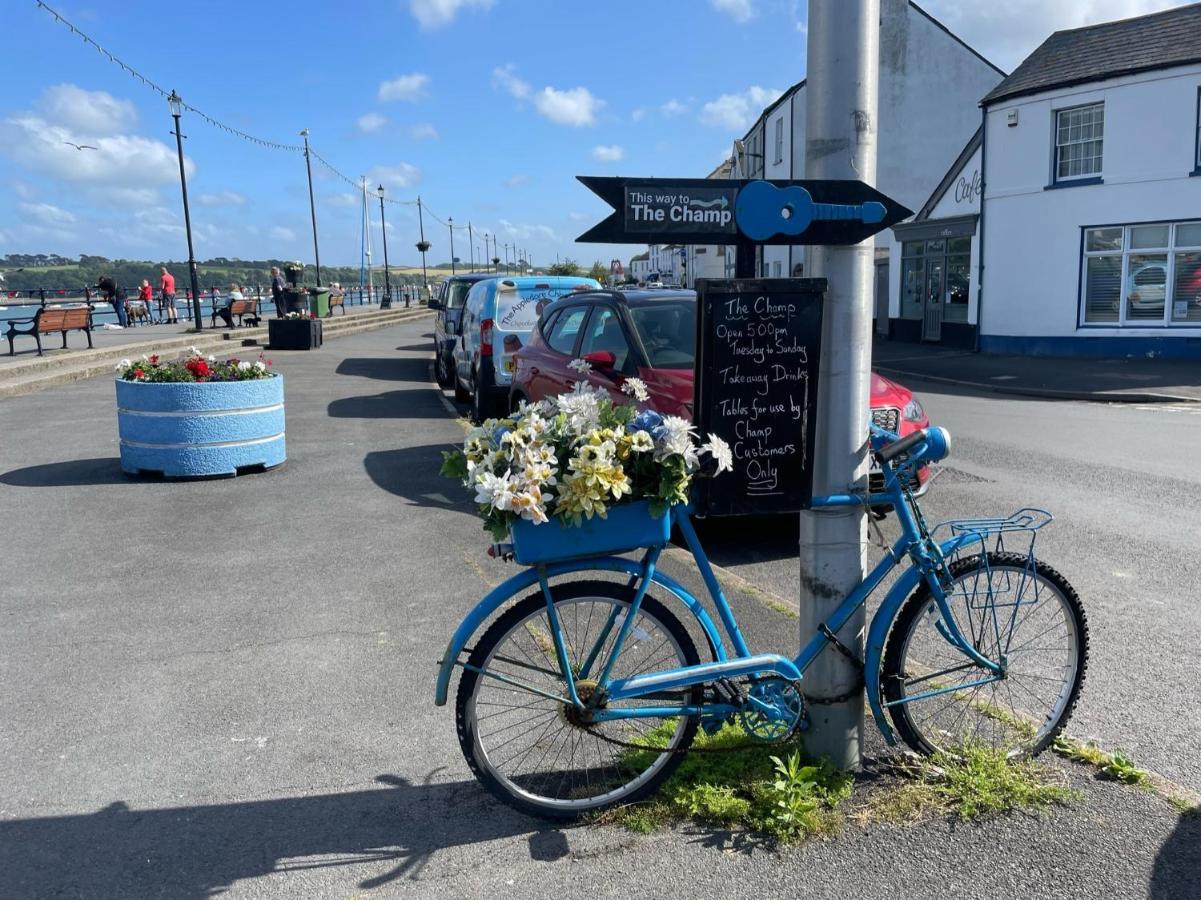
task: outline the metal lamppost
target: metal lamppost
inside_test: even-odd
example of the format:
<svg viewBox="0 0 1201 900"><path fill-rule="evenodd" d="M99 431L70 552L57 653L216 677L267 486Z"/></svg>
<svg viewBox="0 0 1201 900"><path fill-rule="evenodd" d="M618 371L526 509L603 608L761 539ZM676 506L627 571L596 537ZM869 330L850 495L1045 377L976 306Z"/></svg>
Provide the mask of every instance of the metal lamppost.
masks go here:
<svg viewBox="0 0 1201 900"><path fill-rule="evenodd" d="M316 276L316 286L321 288L321 280L316 218L309 145L309 131L306 127L300 134L304 141L304 152L308 182L312 228L313 234Z"/></svg>
<svg viewBox="0 0 1201 900"><path fill-rule="evenodd" d="M454 234L453 217L448 216L448 227L450 234L450 244L452 268L452 277L456 272L456 268L454 248Z"/></svg>
<svg viewBox="0 0 1201 900"><path fill-rule="evenodd" d="M203 330L200 306L200 297L193 245L182 143L182 135L180 131L180 120L182 112L182 100L173 89L168 99L169 106L175 127L174 134L177 141L177 148L188 251L188 261L192 300L194 326L196 330Z"/></svg>
<svg viewBox="0 0 1201 900"><path fill-rule="evenodd" d="M428 295L428 278L426 264L426 254L432 245L424 237L422 200L418 194L417 201L419 216L419 233L420 239L416 246L422 257L422 261L423 279L422 283L423 289L423 296ZM406 308L408 305L408 300L406 296Z"/></svg>
<svg viewBox="0 0 1201 900"><path fill-rule="evenodd" d="M383 248L385 268L385 294L380 305L381 310L391 308L390 280L386 234L386 228L384 204L385 190L381 183L377 189L379 199L381 214L381 230L383 238Z"/></svg>
<svg viewBox="0 0 1201 900"><path fill-rule="evenodd" d="M475 272L474 251L475 250L474 243L474 237L470 220L467 227L469 235L469 256L471 271Z"/></svg>
<svg viewBox="0 0 1201 900"><path fill-rule="evenodd" d="M509 246L510 246L507 242L504 246L506 251L506 254L504 259L506 268L506 275L510 274L510 257Z"/></svg>

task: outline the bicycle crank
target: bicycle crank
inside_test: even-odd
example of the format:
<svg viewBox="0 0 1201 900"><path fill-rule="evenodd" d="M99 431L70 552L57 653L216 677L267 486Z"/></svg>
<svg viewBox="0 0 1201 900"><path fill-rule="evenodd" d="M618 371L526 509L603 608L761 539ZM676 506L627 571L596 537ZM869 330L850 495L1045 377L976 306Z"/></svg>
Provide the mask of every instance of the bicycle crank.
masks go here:
<svg viewBox="0 0 1201 900"><path fill-rule="evenodd" d="M755 741L773 743L785 740L801 727L805 716L805 701L798 684L778 677L765 677L753 683L739 712L739 718L745 734Z"/></svg>

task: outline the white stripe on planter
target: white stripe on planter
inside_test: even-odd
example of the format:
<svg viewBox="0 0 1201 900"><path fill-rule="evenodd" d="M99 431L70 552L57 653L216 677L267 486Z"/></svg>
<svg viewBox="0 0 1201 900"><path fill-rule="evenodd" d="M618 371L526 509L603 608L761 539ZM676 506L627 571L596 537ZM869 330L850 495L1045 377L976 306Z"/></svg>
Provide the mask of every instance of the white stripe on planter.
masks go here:
<svg viewBox="0 0 1201 900"><path fill-rule="evenodd" d="M227 441L209 442L163 443L151 443L121 439L121 445L131 447L145 449L186 449L219 448L241 446L250 446L269 443L284 437L285 431L274 435L252 439Z"/></svg>
<svg viewBox="0 0 1201 900"><path fill-rule="evenodd" d="M123 408L118 407L118 412L126 415L144 417L158 417L187 418L213 416L235 415L272 412L284 409L284 404L280 403L267 406L239 408L229 408L206 410L185 410L153 411Z"/></svg>

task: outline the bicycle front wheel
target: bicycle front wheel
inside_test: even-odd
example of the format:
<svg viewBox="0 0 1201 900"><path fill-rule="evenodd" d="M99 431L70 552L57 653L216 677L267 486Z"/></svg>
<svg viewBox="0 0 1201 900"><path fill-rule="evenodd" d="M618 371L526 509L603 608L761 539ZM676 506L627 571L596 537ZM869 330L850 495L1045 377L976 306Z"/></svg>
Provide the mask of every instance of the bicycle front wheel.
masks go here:
<svg viewBox="0 0 1201 900"><path fill-rule="evenodd" d="M678 765L696 733L696 717L676 716L591 721L568 702L566 684L557 658L551 623L543 593L536 591L494 621L470 655L458 689L456 707L458 735L465 758L483 785L498 798L527 813L557 819L569 819L649 795ZM611 581L572 581L551 587L555 610L580 700L606 710L700 705L703 690L699 686L611 704L604 701L597 680L634 598L634 589ZM697 650L684 627L660 602L646 596L610 673L610 680L698 664Z"/></svg>
<svg viewBox="0 0 1201 900"><path fill-rule="evenodd" d="M1077 701L1087 666L1088 636L1085 615L1076 591L1056 570L1021 554L992 552L958 560L951 565L947 604L961 634L981 656L1004 667L998 678L949 641L942 613L925 582L914 591L898 615L888 639L883 666L882 693L899 736L915 751L925 754L982 745L1010 756L1034 755L1044 750L1064 727Z"/></svg>

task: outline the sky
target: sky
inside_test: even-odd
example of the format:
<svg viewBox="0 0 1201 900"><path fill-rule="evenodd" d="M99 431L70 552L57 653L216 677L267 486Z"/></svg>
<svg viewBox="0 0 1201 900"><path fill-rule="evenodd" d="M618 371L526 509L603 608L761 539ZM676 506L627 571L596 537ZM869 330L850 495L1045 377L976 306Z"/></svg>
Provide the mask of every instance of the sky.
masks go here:
<svg viewBox="0 0 1201 900"><path fill-rule="evenodd" d="M805 75L806 0L364 0L341 4L318 0L210 0L198 5L145 0L46 0L49 6L141 74L227 126L268 141L298 145L306 128L314 149L350 182L312 161L322 264L358 265L361 241L360 175L406 205L386 205L389 259L393 265L419 264L417 195L429 211L424 222L431 263L450 259L448 221L473 228L478 255L483 255L483 233L528 251L537 265L565 256L584 263L629 257L638 247L575 244L574 239L610 210L574 179L577 174L703 178L722 160L767 103ZM154 260L187 258L173 127L165 99L87 45L33 0L3 0L0 25L6 75L0 83L0 253L51 253ZM182 126L196 257L289 258L313 260L305 163L300 153L265 147L224 132L185 110ZM924 0L920 5L990 60L1008 72L1053 31L1180 6L1172 0ZM455 255L468 261L467 233L455 231ZM371 211L379 262L379 205L373 195Z"/></svg>

